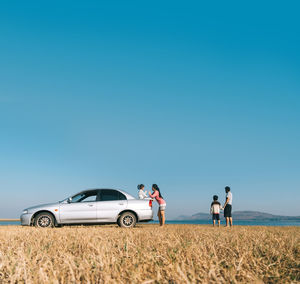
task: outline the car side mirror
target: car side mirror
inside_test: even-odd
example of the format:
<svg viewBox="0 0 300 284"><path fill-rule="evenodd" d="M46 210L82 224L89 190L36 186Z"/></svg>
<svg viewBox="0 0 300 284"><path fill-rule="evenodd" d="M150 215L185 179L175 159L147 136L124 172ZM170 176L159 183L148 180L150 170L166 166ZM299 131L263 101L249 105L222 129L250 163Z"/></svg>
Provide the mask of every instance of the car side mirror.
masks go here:
<svg viewBox="0 0 300 284"><path fill-rule="evenodd" d="M71 203L72 199L70 196L67 200L68 203Z"/></svg>

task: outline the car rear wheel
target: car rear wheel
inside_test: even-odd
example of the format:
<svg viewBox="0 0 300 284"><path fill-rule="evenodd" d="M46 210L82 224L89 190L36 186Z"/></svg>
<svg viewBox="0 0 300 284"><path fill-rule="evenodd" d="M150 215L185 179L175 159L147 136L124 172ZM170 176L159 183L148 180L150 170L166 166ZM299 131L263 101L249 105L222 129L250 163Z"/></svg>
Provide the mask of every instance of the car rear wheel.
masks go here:
<svg viewBox="0 0 300 284"><path fill-rule="evenodd" d="M46 212L42 213L44 212L40 213L35 217L34 223L35 227L46 228L54 227L54 220L53 216L49 213Z"/></svg>
<svg viewBox="0 0 300 284"><path fill-rule="evenodd" d="M135 226L137 221L136 215L131 212L125 212L121 214L117 222L120 227L131 228Z"/></svg>

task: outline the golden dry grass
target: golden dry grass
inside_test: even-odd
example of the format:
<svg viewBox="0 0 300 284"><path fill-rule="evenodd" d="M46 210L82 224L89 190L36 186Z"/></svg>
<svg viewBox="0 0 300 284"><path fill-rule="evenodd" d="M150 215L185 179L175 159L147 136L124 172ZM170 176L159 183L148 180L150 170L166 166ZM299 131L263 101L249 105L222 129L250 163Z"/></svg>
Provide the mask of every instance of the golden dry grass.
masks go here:
<svg viewBox="0 0 300 284"><path fill-rule="evenodd" d="M0 226L0 283L135 283L247 283L251 282L280 283L300 283L299 245L300 227L236 227L232 229L193 225L168 225L162 229L155 225L140 225L133 229L122 229L115 226L73 227L67 227L51 229L38 229L30 227L8 226Z"/></svg>

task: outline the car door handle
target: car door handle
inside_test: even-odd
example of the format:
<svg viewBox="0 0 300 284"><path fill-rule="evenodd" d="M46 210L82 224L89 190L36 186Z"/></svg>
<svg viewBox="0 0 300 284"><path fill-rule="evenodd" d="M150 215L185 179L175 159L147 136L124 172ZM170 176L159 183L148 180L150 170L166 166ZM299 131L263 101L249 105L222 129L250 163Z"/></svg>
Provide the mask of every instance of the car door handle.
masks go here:
<svg viewBox="0 0 300 284"><path fill-rule="evenodd" d="M89 207L93 207L95 205L91 204L88 204Z"/></svg>
<svg viewBox="0 0 300 284"><path fill-rule="evenodd" d="M120 204L119 202L119 205L123 205L125 204L121 202Z"/></svg>

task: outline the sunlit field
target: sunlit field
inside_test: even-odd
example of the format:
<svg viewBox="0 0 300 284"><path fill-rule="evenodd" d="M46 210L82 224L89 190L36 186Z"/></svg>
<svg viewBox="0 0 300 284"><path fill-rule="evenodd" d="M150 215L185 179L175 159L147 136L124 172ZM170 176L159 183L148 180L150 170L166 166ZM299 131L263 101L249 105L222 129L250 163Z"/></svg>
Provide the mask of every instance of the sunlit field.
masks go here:
<svg viewBox="0 0 300 284"><path fill-rule="evenodd" d="M299 227L252 227L216 228L200 225L168 225L161 229L158 225L139 225L133 229L122 229L112 224L111 226L73 227L66 227L50 229L39 229L31 227L9 226L0 226L0 283L142 283L234 283L238 282L273 283L296 283L300 281Z"/></svg>

